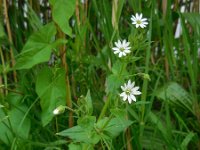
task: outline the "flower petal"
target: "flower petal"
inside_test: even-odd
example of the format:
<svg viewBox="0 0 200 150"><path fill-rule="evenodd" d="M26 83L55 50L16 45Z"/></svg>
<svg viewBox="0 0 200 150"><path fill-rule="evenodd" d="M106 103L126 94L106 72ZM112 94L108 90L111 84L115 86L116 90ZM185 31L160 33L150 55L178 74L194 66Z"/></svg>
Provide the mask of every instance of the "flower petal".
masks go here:
<svg viewBox="0 0 200 150"><path fill-rule="evenodd" d="M132 22L133 21L137 20L136 19L136 18L133 14L131 17Z"/></svg>
<svg viewBox="0 0 200 150"><path fill-rule="evenodd" d="M131 94L130 96L132 100L136 102L136 97L135 96Z"/></svg>
<svg viewBox="0 0 200 150"><path fill-rule="evenodd" d="M127 99L127 95L124 95L123 100L124 101L128 100Z"/></svg>
<svg viewBox="0 0 200 150"><path fill-rule="evenodd" d="M147 25L148 23L149 22L144 22L141 24Z"/></svg>
<svg viewBox="0 0 200 150"><path fill-rule="evenodd" d="M141 21L143 22L147 20L147 18L142 18Z"/></svg>
<svg viewBox="0 0 200 150"><path fill-rule="evenodd" d="M139 25L141 26L139 27L144 28L144 25L142 24Z"/></svg>
<svg viewBox="0 0 200 150"><path fill-rule="evenodd" d="M137 87L134 87L134 91L137 91L139 88L139 86L135 86Z"/></svg>
<svg viewBox="0 0 200 150"><path fill-rule="evenodd" d="M137 24L137 22L135 21L133 22L131 23L133 24Z"/></svg>
<svg viewBox="0 0 200 150"><path fill-rule="evenodd" d="M127 48L130 44L130 42L126 42L124 46Z"/></svg>
<svg viewBox="0 0 200 150"><path fill-rule="evenodd" d="M122 57L123 53L121 51L119 54L119 57Z"/></svg>
<svg viewBox="0 0 200 150"><path fill-rule="evenodd" d="M120 97L123 97L127 94L124 92L120 94Z"/></svg>
<svg viewBox="0 0 200 150"><path fill-rule="evenodd" d="M119 51L119 48L115 47L114 47L111 49Z"/></svg>
<svg viewBox="0 0 200 150"><path fill-rule="evenodd" d="M122 52L123 56L126 56L126 53L124 51Z"/></svg>
<svg viewBox="0 0 200 150"><path fill-rule="evenodd" d="M131 86L131 83L132 85L130 78L128 81L128 85L126 86Z"/></svg>
<svg viewBox="0 0 200 150"><path fill-rule="evenodd" d="M139 14L137 12L136 14L136 19L140 18L139 17Z"/></svg>
<svg viewBox="0 0 200 150"><path fill-rule="evenodd" d="M142 16L142 12L139 16L139 20L141 20L143 15Z"/></svg>
<svg viewBox="0 0 200 150"><path fill-rule="evenodd" d="M124 92L125 90L125 86L121 86L121 88Z"/></svg>
<svg viewBox="0 0 200 150"><path fill-rule="evenodd" d="M141 95L141 92L139 91L134 91L134 93L132 94L137 95Z"/></svg>
<svg viewBox="0 0 200 150"><path fill-rule="evenodd" d="M130 53L132 51L125 49L127 50L124 50L125 53Z"/></svg>
<svg viewBox="0 0 200 150"><path fill-rule="evenodd" d="M132 99L131 101L131 98L129 94L127 97L128 98L128 102L131 103Z"/></svg>
<svg viewBox="0 0 200 150"><path fill-rule="evenodd" d="M113 52L115 53L113 54L117 54L120 53L120 52L121 51L117 50Z"/></svg>
<svg viewBox="0 0 200 150"><path fill-rule="evenodd" d="M123 44L122 42L123 48L125 46L126 42L126 40L123 40Z"/></svg>

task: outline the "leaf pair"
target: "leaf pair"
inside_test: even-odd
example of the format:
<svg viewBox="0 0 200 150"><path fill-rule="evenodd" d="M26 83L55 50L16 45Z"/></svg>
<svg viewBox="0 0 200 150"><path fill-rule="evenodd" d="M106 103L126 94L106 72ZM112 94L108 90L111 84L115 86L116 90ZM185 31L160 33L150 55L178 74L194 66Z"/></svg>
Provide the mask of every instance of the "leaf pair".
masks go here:
<svg viewBox="0 0 200 150"><path fill-rule="evenodd" d="M67 129L58 133L57 134L57 135L69 137L71 139L75 142L79 142L84 143L89 145L93 145L97 144L100 140L111 140L117 136L123 131L130 125L132 124L132 121L126 119L125 115L126 113L124 110L116 109L112 110L111 109L112 115L116 116L114 117L109 117L111 118L106 117L96 122L96 117L94 116L83 116L85 117L79 119L78 121L78 125L73 127L69 129Z"/></svg>

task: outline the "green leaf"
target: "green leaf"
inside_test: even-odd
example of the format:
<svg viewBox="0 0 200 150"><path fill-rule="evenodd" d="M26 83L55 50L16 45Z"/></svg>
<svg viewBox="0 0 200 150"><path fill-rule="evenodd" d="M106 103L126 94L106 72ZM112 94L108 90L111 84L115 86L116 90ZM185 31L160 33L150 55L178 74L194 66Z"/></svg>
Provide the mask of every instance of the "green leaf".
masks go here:
<svg viewBox="0 0 200 150"><path fill-rule="evenodd" d="M189 21L189 22L192 26L194 29L199 28L200 28L200 14L198 13L182 13L183 17L188 21Z"/></svg>
<svg viewBox="0 0 200 150"><path fill-rule="evenodd" d="M123 130L124 132L126 128L132 124L132 121L120 118L113 118L106 127L104 131L106 131L111 137L112 138L117 137Z"/></svg>
<svg viewBox="0 0 200 150"><path fill-rule="evenodd" d="M83 117L78 119L78 121L77 121L79 126L80 126L86 130L92 130L96 121L96 117L94 116L85 116Z"/></svg>
<svg viewBox="0 0 200 150"><path fill-rule="evenodd" d="M7 114L5 114L3 109L1 107L0 110L0 119L1 117L0 126L0 130L1 128L0 133L0 137L1 141L2 141L8 145L10 141L12 141L14 137L13 133L12 135L11 126L10 128L8 117L10 117L5 115Z"/></svg>
<svg viewBox="0 0 200 150"><path fill-rule="evenodd" d="M56 29L53 23L49 23L43 27L38 31L34 33L33 34L28 40L19 56L18 57L15 67L15 69L27 69L31 68L35 65L43 62L47 62L49 60L52 50L61 44L66 43L66 41L64 40L60 40L54 41L54 37L56 33Z"/></svg>
<svg viewBox="0 0 200 150"><path fill-rule="evenodd" d="M74 144L76 143L72 143L68 145L69 149L70 150L93 150L94 149L93 146L94 145L82 143L78 143Z"/></svg>
<svg viewBox="0 0 200 150"><path fill-rule="evenodd" d="M66 136L75 141L76 142L82 142L90 144L95 144L99 142L100 138L100 137L96 132L94 129L94 126L96 121L96 117L92 116L86 116L84 117L79 119L78 121L78 125L73 127L69 129L64 130L56 134L62 136Z"/></svg>
<svg viewBox="0 0 200 150"><path fill-rule="evenodd" d="M112 118L110 121L108 118L104 118L97 123L97 127L101 130L103 128L104 139L106 137L114 138L116 137L129 126L133 123L133 122L124 118L120 117L115 117L117 118ZM105 125L108 121L110 122L105 126L107 127L104 127Z"/></svg>
<svg viewBox="0 0 200 150"><path fill-rule="evenodd" d="M195 133L189 132L181 144L181 149L186 149L189 147L187 147L189 143L196 135Z"/></svg>
<svg viewBox="0 0 200 150"><path fill-rule="evenodd" d="M169 133L167 132L166 127L165 125L164 127L164 124L161 119L160 119L152 112L151 111L148 115L150 119L150 121L154 124L156 128L158 128L160 132L161 132L163 137L166 141L168 143L172 143L172 139Z"/></svg>
<svg viewBox="0 0 200 150"><path fill-rule="evenodd" d="M169 102L171 106L178 108L185 109L187 111L189 111L193 113L194 114L193 110L192 109L192 101L190 96L186 90L184 89L178 84L174 82L171 82L169 83L162 88L158 90L156 95L158 98L162 100L167 101Z"/></svg>
<svg viewBox="0 0 200 150"><path fill-rule="evenodd" d="M31 7L29 3L27 3L28 8L27 15L29 19L30 26L32 27L34 31L39 29L42 28L42 22L36 12L34 11L32 5Z"/></svg>
<svg viewBox="0 0 200 150"><path fill-rule="evenodd" d="M123 84L125 76L129 75L128 74L126 70L126 64L120 61L116 61L113 66L112 69L112 73L114 74L109 75L106 79L106 91L107 95L109 93L115 94L116 95L118 91L117 91L119 87Z"/></svg>
<svg viewBox="0 0 200 150"><path fill-rule="evenodd" d="M109 75L106 79L106 91L107 95L109 93L117 94L117 90L123 83L123 78L115 74L113 74Z"/></svg>
<svg viewBox="0 0 200 150"><path fill-rule="evenodd" d="M116 109L112 109L110 110L111 112L115 117L123 119L127 117L126 116L127 113L125 109L114 108Z"/></svg>
<svg viewBox="0 0 200 150"><path fill-rule="evenodd" d="M41 99L40 104L42 108L42 122L43 126L47 125L52 119L54 115L53 114L53 110L59 106L61 105L65 105L66 97L66 89L65 78L65 74L64 70L60 69L55 73L49 68L43 68L39 74L36 82L36 91L40 98Z"/></svg>
<svg viewBox="0 0 200 150"><path fill-rule="evenodd" d="M92 115L93 111L92 99L91 98L90 91L89 89L85 98L86 102L86 106L88 110L88 115Z"/></svg>
<svg viewBox="0 0 200 150"><path fill-rule="evenodd" d="M68 145L69 150L82 150L82 146L80 144L76 144L72 143Z"/></svg>
<svg viewBox="0 0 200 150"><path fill-rule="evenodd" d="M50 0L51 5L53 6L52 13L53 19L58 25L64 33L70 36L72 36L72 30L70 26L69 25L69 20L70 18L73 14L75 9L75 5L76 1L74 0Z"/></svg>
<svg viewBox="0 0 200 150"><path fill-rule="evenodd" d="M118 7L116 15L116 20L118 24L120 19L120 18L124 4L125 4L125 0L116 1L118 2Z"/></svg>
<svg viewBox="0 0 200 150"><path fill-rule="evenodd" d="M17 95L13 94L14 95L9 95L7 100L11 102L11 109L7 110L7 115L5 112L4 108L0 108L0 119L1 117L0 126L0 140L1 140L8 145L13 141L15 137L24 139L28 139L28 137L30 129L30 119L26 117L25 118L26 111L29 109L23 104L19 103L19 100L21 100L21 97Z"/></svg>
<svg viewBox="0 0 200 150"><path fill-rule="evenodd" d="M112 73L120 76L121 75L126 75L127 73L126 68L126 64L121 63L123 62L117 61L116 61L113 66L112 69Z"/></svg>

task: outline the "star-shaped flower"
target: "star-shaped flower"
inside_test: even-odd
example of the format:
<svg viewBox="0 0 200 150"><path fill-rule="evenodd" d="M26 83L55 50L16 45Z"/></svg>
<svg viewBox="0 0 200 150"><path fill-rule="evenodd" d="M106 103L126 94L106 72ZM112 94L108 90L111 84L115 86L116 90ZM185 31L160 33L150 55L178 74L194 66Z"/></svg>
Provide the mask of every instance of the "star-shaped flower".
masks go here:
<svg viewBox="0 0 200 150"><path fill-rule="evenodd" d="M112 48L112 49L114 52L114 54L118 54L119 56L120 57L125 56L129 53L132 51L130 51L131 47L129 47L130 43L130 42L125 41L127 40L120 41L119 39L118 42L115 42L115 46L117 46Z"/></svg>
<svg viewBox="0 0 200 150"><path fill-rule="evenodd" d="M147 24L148 26L147 18L142 18L143 14L139 14L137 12L135 16L133 15L132 14L131 21L132 19L132 24L136 25L136 28L141 27L141 28L145 28L146 26Z"/></svg>
<svg viewBox="0 0 200 150"><path fill-rule="evenodd" d="M137 102L136 101L136 99L135 95L140 95L141 93L139 90L138 92L139 88L140 87L136 86L134 88L135 82L131 82L131 80L129 80L127 84L126 82L123 87L122 85L121 88L123 91L120 95L121 98L122 96L123 100L124 101L128 100L129 104L130 103L133 101Z"/></svg>

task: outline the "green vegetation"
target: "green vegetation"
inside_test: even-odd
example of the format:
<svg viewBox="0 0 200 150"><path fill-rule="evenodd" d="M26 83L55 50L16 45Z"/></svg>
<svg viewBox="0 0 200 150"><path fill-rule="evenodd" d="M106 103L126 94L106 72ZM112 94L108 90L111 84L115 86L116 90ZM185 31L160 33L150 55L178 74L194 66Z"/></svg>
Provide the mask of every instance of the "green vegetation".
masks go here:
<svg viewBox="0 0 200 150"><path fill-rule="evenodd" d="M0 150L63 150L67 149L72 150L121 150L125 149L170 150L200 149L200 103L200 16L199 12L200 4L198 0L189 1L167 0L158 1L153 0L38 0L0 0Z"/></svg>

